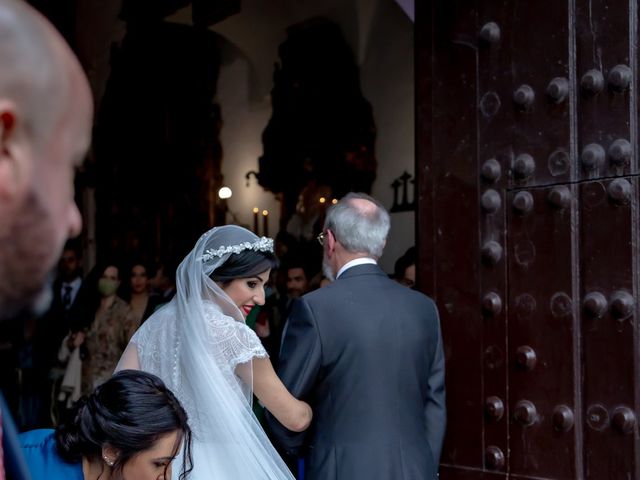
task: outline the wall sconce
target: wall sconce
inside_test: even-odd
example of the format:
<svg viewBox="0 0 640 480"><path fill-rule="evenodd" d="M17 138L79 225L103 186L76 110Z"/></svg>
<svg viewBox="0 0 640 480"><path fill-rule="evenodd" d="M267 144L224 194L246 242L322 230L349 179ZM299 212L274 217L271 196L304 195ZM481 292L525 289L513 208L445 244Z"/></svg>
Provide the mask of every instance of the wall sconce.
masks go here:
<svg viewBox="0 0 640 480"><path fill-rule="evenodd" d="M232 190L228 187L224 186L218 190L218 197L223 200L224 200L228 199L232 197Z"/></svg>

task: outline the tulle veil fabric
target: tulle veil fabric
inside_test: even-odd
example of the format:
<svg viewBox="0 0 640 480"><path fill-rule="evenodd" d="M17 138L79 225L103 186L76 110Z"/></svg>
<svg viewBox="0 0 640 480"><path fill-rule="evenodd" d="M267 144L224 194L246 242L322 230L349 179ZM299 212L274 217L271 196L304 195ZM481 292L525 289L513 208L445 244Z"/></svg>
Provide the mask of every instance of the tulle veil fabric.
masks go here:
<svg viewBox="0 0 640 480"><path fill-rule="evenodd" d="M212 229L201 236L194 248L178 267L176 280L177 292L173 300L150 317L132 338L127 351L135 349L141 369L158 375L177 396L187 411L194 435L193 454L193 470L189 478L196 480L272 479L277 480L294 478L271 444L251 409L251 358L267 355L247 325L240 310L218 285L208 276L232 255L248 248L256 250L268 248L270 240L258 237L244 228L230 225ZM233 373L238 364L248 373L249 384L242 381ZM175 479L183 459L178 458L174 464Z"/></svg>

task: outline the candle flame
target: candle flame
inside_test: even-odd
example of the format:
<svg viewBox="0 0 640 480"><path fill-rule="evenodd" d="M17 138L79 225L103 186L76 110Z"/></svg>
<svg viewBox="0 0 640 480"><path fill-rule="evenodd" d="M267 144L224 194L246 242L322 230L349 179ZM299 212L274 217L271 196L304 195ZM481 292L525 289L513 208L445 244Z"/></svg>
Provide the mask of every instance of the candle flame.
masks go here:
<svg viewBox="0 0 640 480"><path fill-rule="evenodd" d="M262 211L262 215L265 216L267 216L269 214L268 209L267 211L266 209Z"/></svg>
<svg viewBox="0 0 640 480"><path fill-rule="evenodd" d="M254 207L253 209L253 213L257 213L259 212L259 208L258 207Z"/></svg>

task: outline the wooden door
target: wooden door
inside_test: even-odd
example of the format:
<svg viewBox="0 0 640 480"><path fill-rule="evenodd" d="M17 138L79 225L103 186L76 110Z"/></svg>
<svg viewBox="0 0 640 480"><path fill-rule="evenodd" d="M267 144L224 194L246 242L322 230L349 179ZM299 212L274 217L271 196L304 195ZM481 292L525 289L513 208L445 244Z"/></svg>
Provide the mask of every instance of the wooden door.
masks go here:
<svg viewBox="0 0 640 480"><path fill-rule="evenodd" d="M435 298L440 309L447 365L448 427L440 472L443 479L515 478L560 479L640 479L639 439L636 418L639 406L638 275L640 271L638 197L637 3L632 1L437 0L416 3L417 168L419 184L418 240L420 247L419 281L422 289Z"/></svg>

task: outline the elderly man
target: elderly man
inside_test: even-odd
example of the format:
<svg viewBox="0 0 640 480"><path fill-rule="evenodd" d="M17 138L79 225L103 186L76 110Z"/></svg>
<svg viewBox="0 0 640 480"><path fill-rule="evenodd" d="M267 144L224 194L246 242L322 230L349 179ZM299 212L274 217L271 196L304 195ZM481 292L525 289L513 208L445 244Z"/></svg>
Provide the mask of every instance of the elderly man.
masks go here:
<svg viewBox="0 0 640 480"><path fill-rule="evenodd" d="M326 287L305 295L294 304L283 340L278 373L292 394L311 403L315 417L308 434L309 460L306 479L312 480L357 479L378 480L414 480L435 478L445 429L444 360L437 309L433 301L421 293L406 288L389 278L375 263L383 251L389 228L389 215L377 201L365 194L349 194L328 211L323 232L318 236L324 250L323 265L325 276L337 279ZM284 449L292 454L298 453L305 442L304 434L290 433L269 416L273 434Z"/></svg>
<svg viewBox="0 0 640 480"><path fill-rule="evenodd" d="M63 39L45 19L24 2L17 0L0 0L0 321L26 311L41 313L47 308L51 295L50 288L44 286L46 277L54 266L68 237L77 235L81 229L81 218L73 197L74 168L82 162L89 146L92 121L92 100L88 83L79 63ZM8 472L13 468L20 468L19 454L13 450L14 445L8 413L0 397L0 407L5 433L4 458L9 477L23 478L29 474L22 471Z"/></svg>

